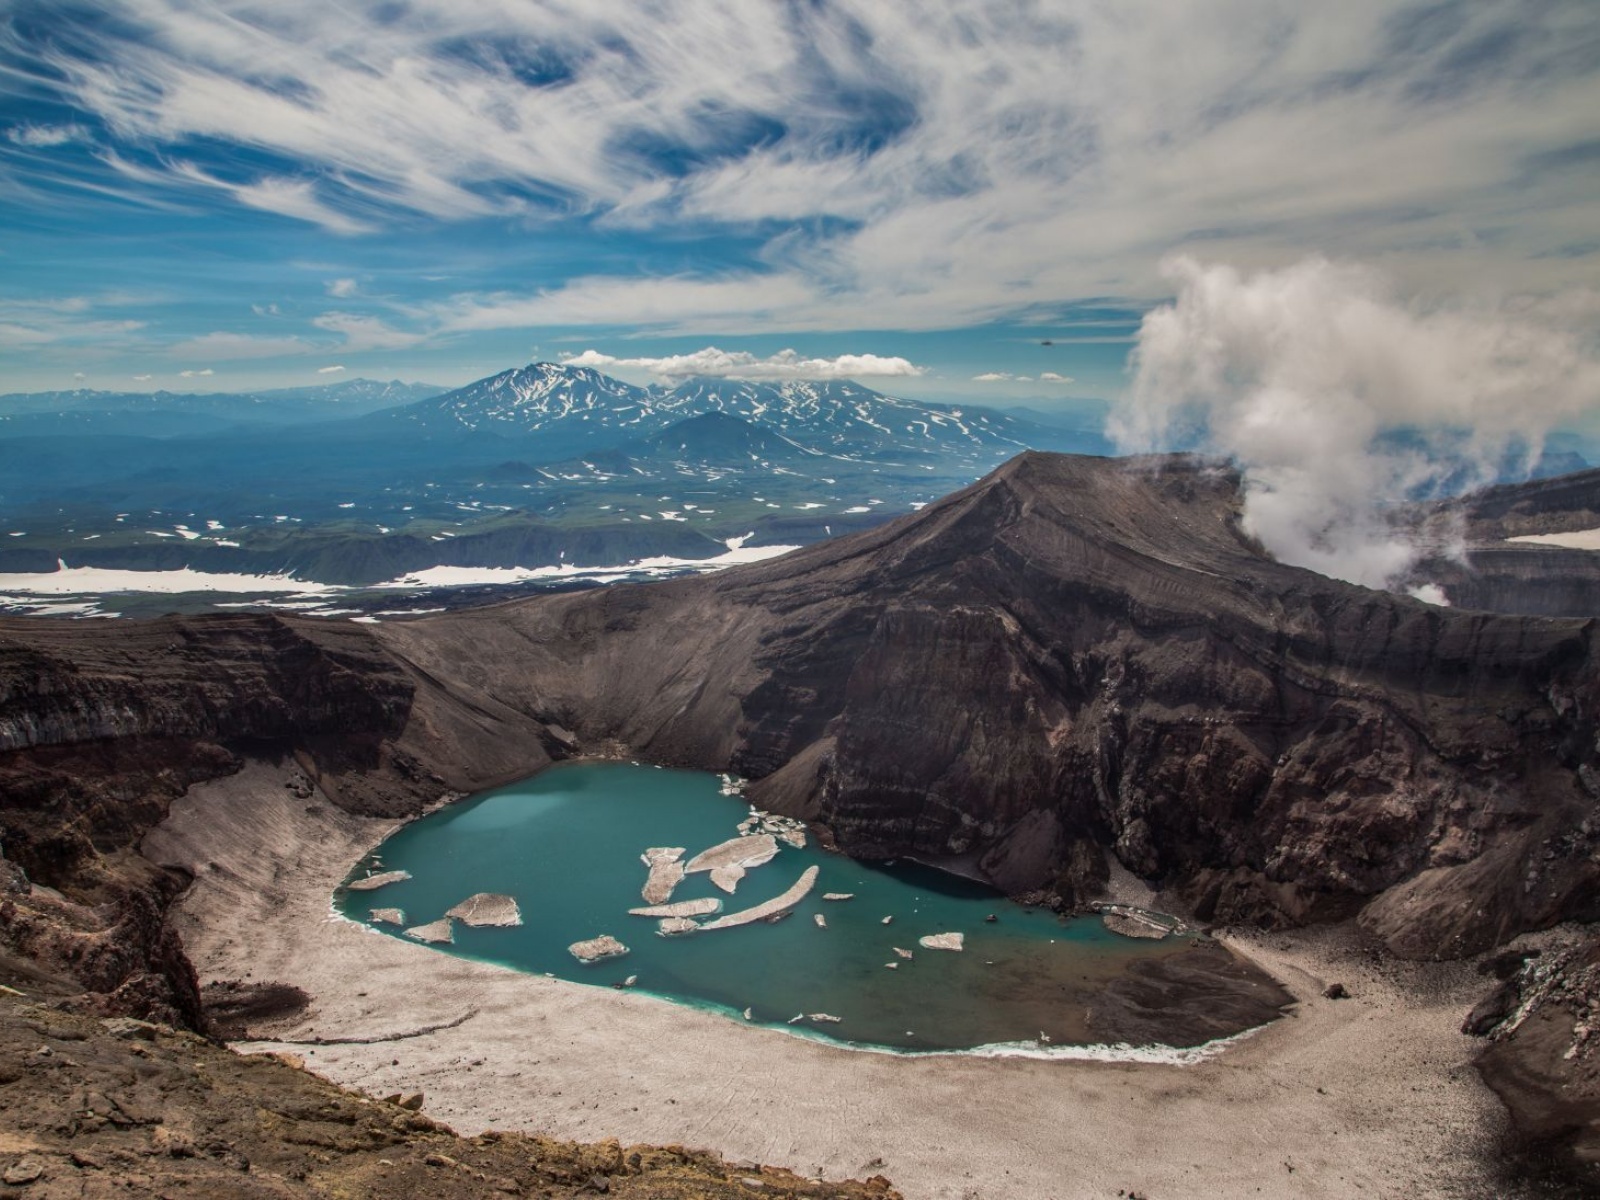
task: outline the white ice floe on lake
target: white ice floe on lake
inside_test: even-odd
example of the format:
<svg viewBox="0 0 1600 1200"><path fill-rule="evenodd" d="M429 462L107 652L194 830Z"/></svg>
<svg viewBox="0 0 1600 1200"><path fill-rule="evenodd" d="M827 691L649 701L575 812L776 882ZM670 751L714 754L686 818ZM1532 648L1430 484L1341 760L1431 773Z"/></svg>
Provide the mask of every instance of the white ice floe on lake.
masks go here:
<svg viewBox="0 0 1600 1200"><path fill-rule="evenodd" d="M720 911L722 907L722 900L712 897L706 897L635 908L628 910L629 915L651 918L677 918L709 915Z"/></svg>
<svg viewBox="0 0 1600 1200"><path fill-rule="evenodd" d="M792 910L814 887L820 868L814 865L805 869L797 882L781 895L751 908L723 916L700 926L702 932L740 926L764 919L773 919Z"/></svg>
<svg viewBox="0 0 1600 1200"><path fill-rule="evenodd" d="M486 893L477 893L447 910L446 916L458 919L470 926L507 927L523 925L522 917L516 901L512 896Z"/></svg>
<svg viewBox="0 0 1600 1200"><path fill-rule="evenodd" d="M573 943L568 948L570 953L581 962L591 963L628 954L629 948L607 933L595 938Z"/></svg>
<svg viewBox="0 0 1600 1200"><path fill-rule="evenodd" d="M690 859L685 866L686 873L711 871L730 866L736 866L747 869L765 864L777 855L778 847L775 838L769 834L755 834L750 836L735 837L710 848Z"/></svg>
<svg viewBox="0 0 1600 1200"><path fill-rule="evenodd" d="M919 944L926 949L953 951L962 951L964 947L964 934L957 932L949 932L940 934L926 935L919 939Z"/></svg>
<svg viewBox="0 0 1600 1200"><path fill-rule="evenodd" d="M405 929L403 934L412 939L432 944L446 944L453 943L453 920L448 916L433 922Z"/></svg>
<svg viewBox="0 0 1600 1200"><path fill-rule="evenodd" d="M685 851L683 847L654 847L646 850L640 858L649 869L649 874L641 893L644 900L653 905L663 904L670 900L672 893L685 876L685 869L680 860Z"/></svg>
<svg viewBox="0 0 1600 1200"><path fill-rule="evenodd" d="M374 890L392 883L401 882L412 878L411 874L404 870L393 870L384 872L371 874L359 879L349 881L345 886L350 890L361 891Z"/></svg>

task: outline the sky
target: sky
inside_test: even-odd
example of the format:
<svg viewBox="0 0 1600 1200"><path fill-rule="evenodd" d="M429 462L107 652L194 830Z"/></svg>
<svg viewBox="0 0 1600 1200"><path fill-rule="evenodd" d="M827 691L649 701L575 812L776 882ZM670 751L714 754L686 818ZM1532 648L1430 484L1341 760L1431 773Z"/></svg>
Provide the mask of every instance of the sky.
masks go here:
<svg viewBox="0 0 1600 1200"><path fill-rule="evenodd" d="M1143 320L1172 306L1196 271L1225 268L1248 282L1317 261L1370 274L1398 313L1540 304L1593 336L1597 310L1561 297L1591 295L1600 270L1600 6L1589 0L1439 2L1258 0L922 0L918 3L726 0L0 0L0 392L64 388L234 390L378 376L456 385L535 359L583 361L639 382L703 371L768 378L850 376L895 394L1054 406L1128 390Z"/></svg>

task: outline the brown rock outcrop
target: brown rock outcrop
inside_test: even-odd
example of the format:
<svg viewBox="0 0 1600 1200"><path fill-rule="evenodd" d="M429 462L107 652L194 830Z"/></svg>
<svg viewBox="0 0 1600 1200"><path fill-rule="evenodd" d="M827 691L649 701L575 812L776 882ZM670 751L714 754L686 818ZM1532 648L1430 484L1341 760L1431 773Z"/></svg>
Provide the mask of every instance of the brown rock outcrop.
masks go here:
<svg viewBox="0 0 1600 1200"><path fill-rule="evenodd" d="M1595 780L1597 689L1590 623L1442 609L1276 564L1238 530L1239 482L1230 472L1180 457L1132 462L1025 454L975 486L880 529L709 578L546 598L378 628L377 638L439 679L454 671L528 718L572 729L583 746L619 745L660 762L740 771L753 804L825 824L844 851L861 856L968 855L1010 892L1049 888L1076 905L1095 892L1107 849L1138 875L1176 890L1203 920L1281 925L1356 913L1398 953L1419 956L1470 954L1517 932L1589 911L1599 878Z"/></svg>
<svg viewBox="0 0 1600 1200"><path fill-rule="evenodd" d="M129 846L188 782L234 769L241 756L294 754L307 772L307 800L384 813L412 811L441 792L498 784L575 752L622 753L749 776L752 803L826 826L841 849L860 856L964 856L1002 887L1080 905L1101 887L1108 852L1208 920L1281 926L1354 912L1397 953L1420 956L1468 954L1523 930L1590 913L1600 892L1596 679L1590 623L1442 609L1276 564L1238 530L1239 482L1229 471L1184 458L1120 461L1025 454L975 486L882 528L711 577L559 595L380 626L251 616L120 623L0 621L0 784L5 785L5 847L31 875L93 903L118 848Z"/></svg>

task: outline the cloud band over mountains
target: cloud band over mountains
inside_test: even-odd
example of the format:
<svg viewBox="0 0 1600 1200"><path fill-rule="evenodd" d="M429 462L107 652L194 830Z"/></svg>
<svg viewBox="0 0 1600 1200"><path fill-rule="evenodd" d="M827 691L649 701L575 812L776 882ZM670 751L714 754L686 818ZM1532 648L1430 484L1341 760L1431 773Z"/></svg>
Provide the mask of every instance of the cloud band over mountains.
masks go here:
<svg viewBox="0 0 1600 1200"><path fill-rule="evenodd" d="M852 379L901 377L916 377L925 371L904 358L871 354L841 355L830 358L806 358L789 349L761 359L747 352L728 352L709 346L693 353L660 357L616 357L591 349L578 354L562 356L563 365L609 371L619 368L641 370L668 380L704 376L766 381Z"/></svg>

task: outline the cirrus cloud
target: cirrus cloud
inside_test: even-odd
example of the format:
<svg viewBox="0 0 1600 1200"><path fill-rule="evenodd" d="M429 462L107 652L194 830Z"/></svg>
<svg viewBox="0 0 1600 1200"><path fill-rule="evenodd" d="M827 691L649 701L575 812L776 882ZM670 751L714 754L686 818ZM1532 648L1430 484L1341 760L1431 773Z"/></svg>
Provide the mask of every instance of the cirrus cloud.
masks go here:
<svg viewBox="0 0 1600 1200"><path fill-rule="evenodd" d="M168 348L168 352L172 357L230 360L269 358L307 353L316 347L298 337L261 337L224 331L216 331L185 340Z"/></svg>
<svg viewBox="0 0 1600 1200"><path fill-rule="evenodd" d="M402 5L332 5L316 0L104 0L12 0L17 19L0 28L0 64L17 85L92 119L101 174L59 175L60 187L105 188L108 173L125 194L184 201L208 195L348 236L502 217L508 241L552 229L582 238L622 230L692 240L733 236L749 248L745 266L774 299L720 312L742 329L949 328L1073 296L1162 296L1157 261L1184 245L1252 266L1290 264L1307 251L1385 261L1410 288L1456 287L1486 278L1543 290L1594 277L1600 34L1591 0L1357 1L1330 7L1290 0L1021 4L1008 0L930 0L913 8L854 0L818 5L418 2ZM474 329L521 324L604 323L585 307L606 290L556 284L536 296L467 303L457 317ZM659 324L674 322L656 262L614 295ZM0 146L33 159L37 141L50 132L18 134Z"/></svg>

